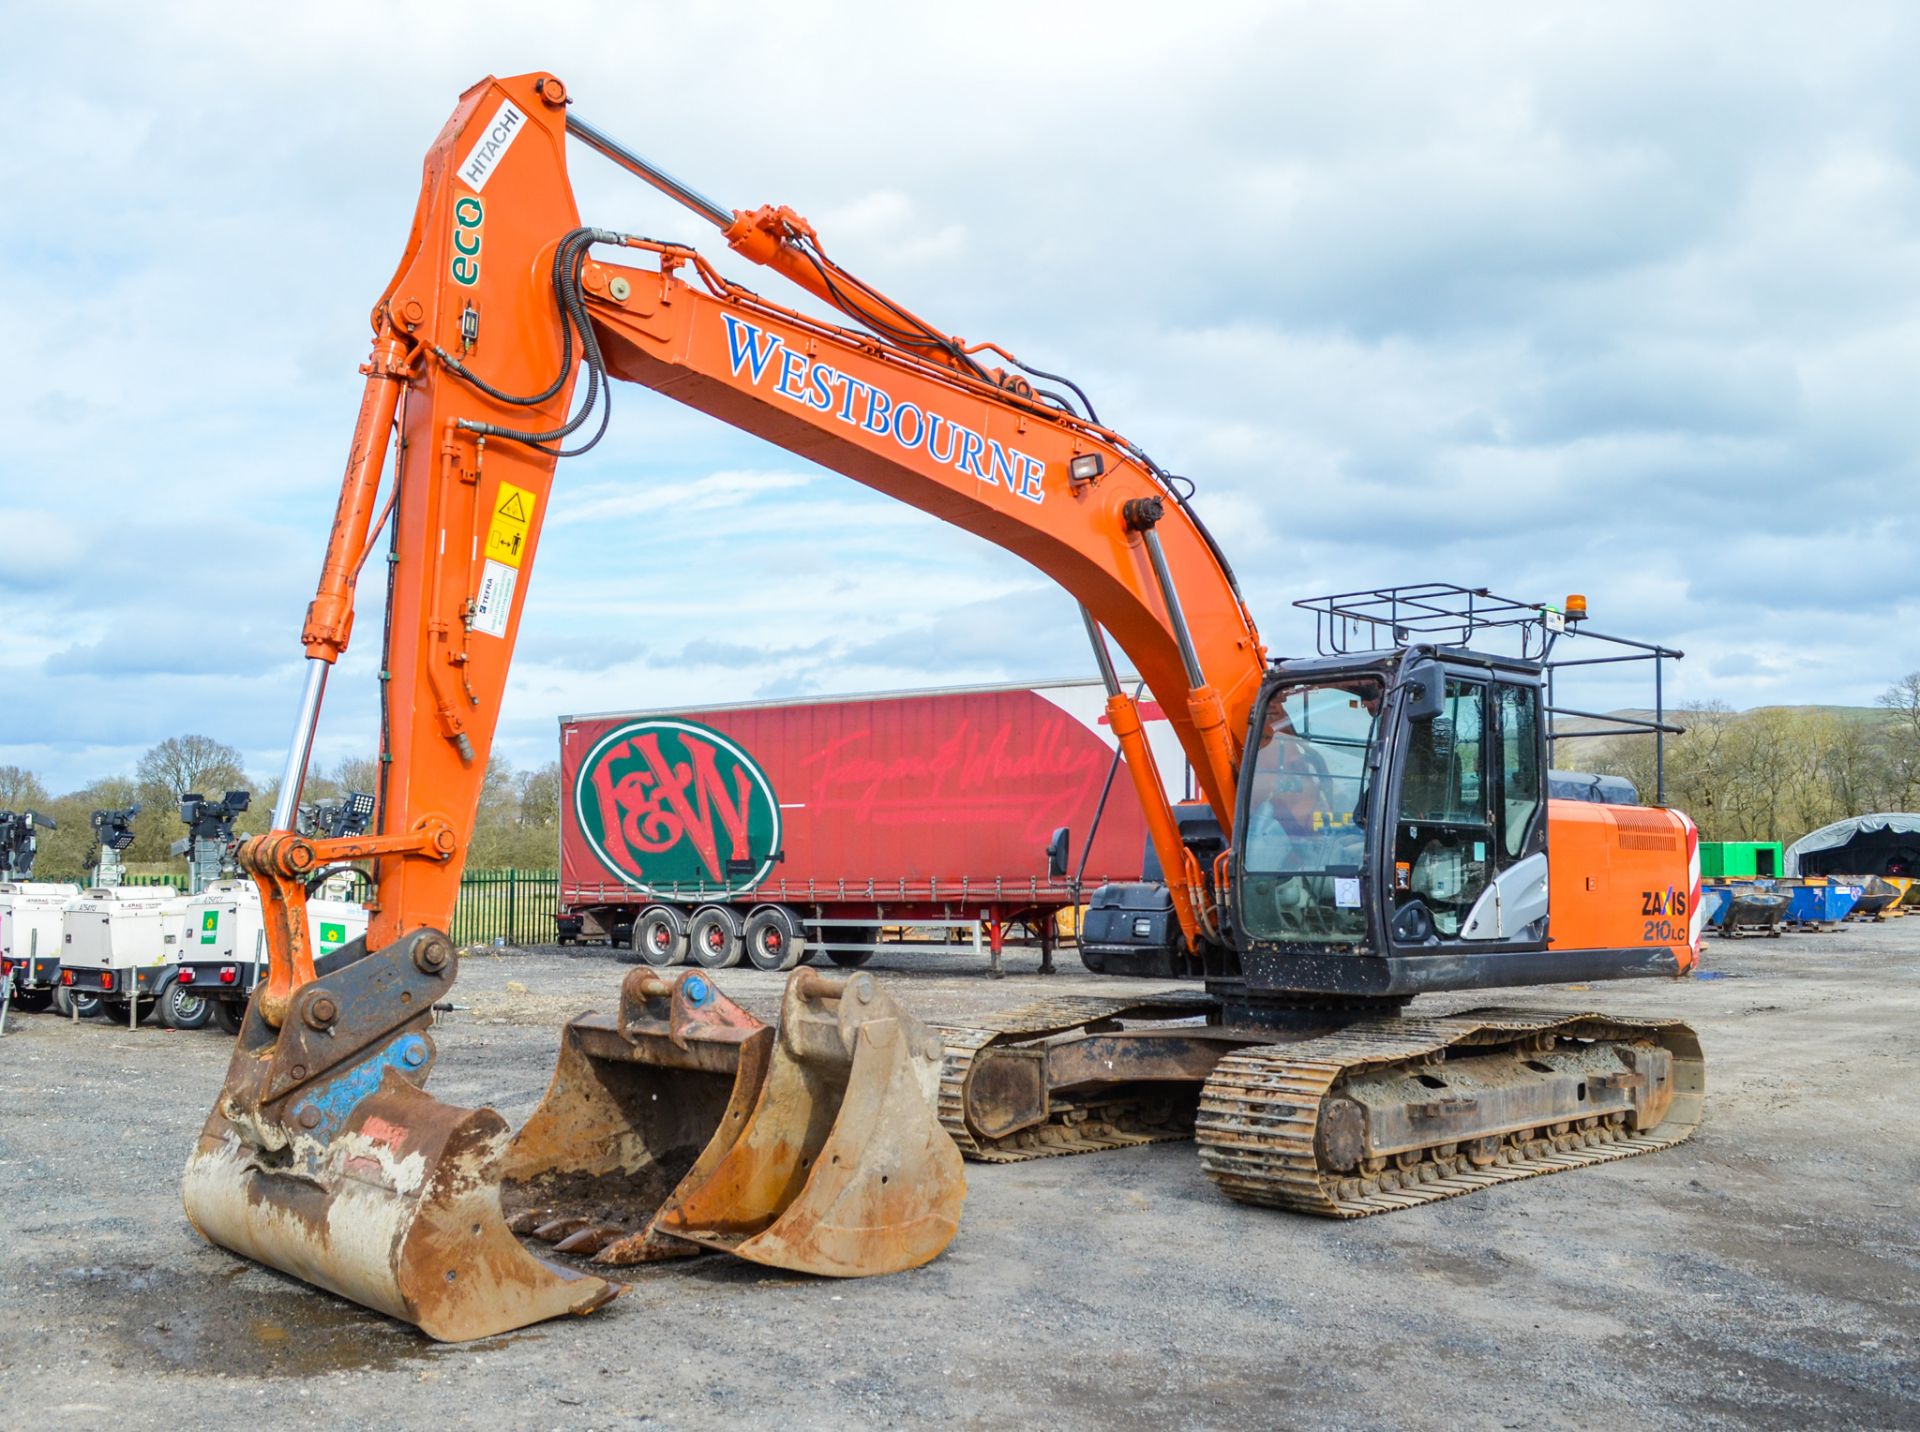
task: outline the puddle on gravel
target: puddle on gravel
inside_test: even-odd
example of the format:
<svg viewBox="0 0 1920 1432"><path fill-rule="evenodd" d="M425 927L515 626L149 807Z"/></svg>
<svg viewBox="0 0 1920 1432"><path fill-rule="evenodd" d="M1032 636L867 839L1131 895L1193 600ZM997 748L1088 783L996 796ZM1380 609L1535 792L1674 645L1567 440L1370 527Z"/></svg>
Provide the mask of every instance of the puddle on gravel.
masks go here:
<svg viewBox="0 0 1920 1432"><path fill-rule="evenodd" d="M85 1341L94 1354L112 1363L143 1362L167 1371L271 1377L311 1377L336 1372L385 1370L434 1358L442 1349L414 1329L339 1298L262 1269L244 1266L214 1275L167 1272L150 1266L105 1264L63 1270L56 1281L69 1315L89 1330Z"/></svg>

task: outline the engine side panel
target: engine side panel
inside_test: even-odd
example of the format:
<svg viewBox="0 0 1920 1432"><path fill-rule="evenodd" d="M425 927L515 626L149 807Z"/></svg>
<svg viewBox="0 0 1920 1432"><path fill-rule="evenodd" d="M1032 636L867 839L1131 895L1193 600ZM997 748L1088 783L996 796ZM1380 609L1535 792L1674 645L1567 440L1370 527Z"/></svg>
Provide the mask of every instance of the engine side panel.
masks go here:
<svg viewBox="0 0 1920 1432"><path fill-rule="evenodd" d="M1557 800L1549 802L1550 902L1550 950L1671 949L1681 975L1697 962L1698 833L1685 815L1663 808L1612 806Z"/></svg>

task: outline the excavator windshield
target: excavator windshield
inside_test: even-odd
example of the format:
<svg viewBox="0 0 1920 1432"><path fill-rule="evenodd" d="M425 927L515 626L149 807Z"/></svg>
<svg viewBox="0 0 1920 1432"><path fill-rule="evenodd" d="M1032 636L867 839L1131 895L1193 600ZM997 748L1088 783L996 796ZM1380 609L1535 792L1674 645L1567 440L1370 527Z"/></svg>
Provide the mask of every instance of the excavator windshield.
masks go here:
<svg viewBox="0 0 1920 1432"><path fill-rule="evenodd" d="M1339 682L1283 685L1269 692L1254 716L1258 742L1248 782L1241 880L1241 914L1246 934L1258 939L1292 942L1355 943L1366 937L1360 882L1364 856L1364 804L1369 751L1375 739L1383 685L1373 678L1346 678Z"/></svg>

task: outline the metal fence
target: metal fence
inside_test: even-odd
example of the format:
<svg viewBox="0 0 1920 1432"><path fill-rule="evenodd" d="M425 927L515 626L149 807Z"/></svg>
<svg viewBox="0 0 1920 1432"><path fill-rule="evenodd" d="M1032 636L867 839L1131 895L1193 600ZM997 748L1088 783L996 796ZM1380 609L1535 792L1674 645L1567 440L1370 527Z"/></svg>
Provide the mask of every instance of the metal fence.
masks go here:
<svg viewBox="0 0 1920 1432"><path fill-rule="evenodd" d="M457 947L490 942L503 938L509 944L551 943L555 935L554 915L558 904L558 872L554 870L508 870L470 871L464 875L450 933Z"/></svg>

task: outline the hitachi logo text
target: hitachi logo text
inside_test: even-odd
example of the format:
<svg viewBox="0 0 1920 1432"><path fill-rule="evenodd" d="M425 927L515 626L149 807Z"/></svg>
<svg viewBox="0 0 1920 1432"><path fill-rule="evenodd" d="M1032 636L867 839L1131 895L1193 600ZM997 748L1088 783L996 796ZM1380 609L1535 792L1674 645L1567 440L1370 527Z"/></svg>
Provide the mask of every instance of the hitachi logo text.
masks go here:
<svg viewBox="0 0 1920 1432"><path fill-rule="evenodd" d="M459 177L476 192L482 189L526 123L526 116L509 100L503 101L458 169Z"/></svg>
<svg viewBox="0 0 1920 1432"><path fill-rule="evenodd" d="M781 337L729 315L724 315L729 362L736 377L745 372L756 388L771 378L771 392L792 403L828 414L860 432L892 441L907 452L924 452L933 461L1035 504L1044 502L1044 462L912 402L896 400L891 394L788 347Z"/></svg>

